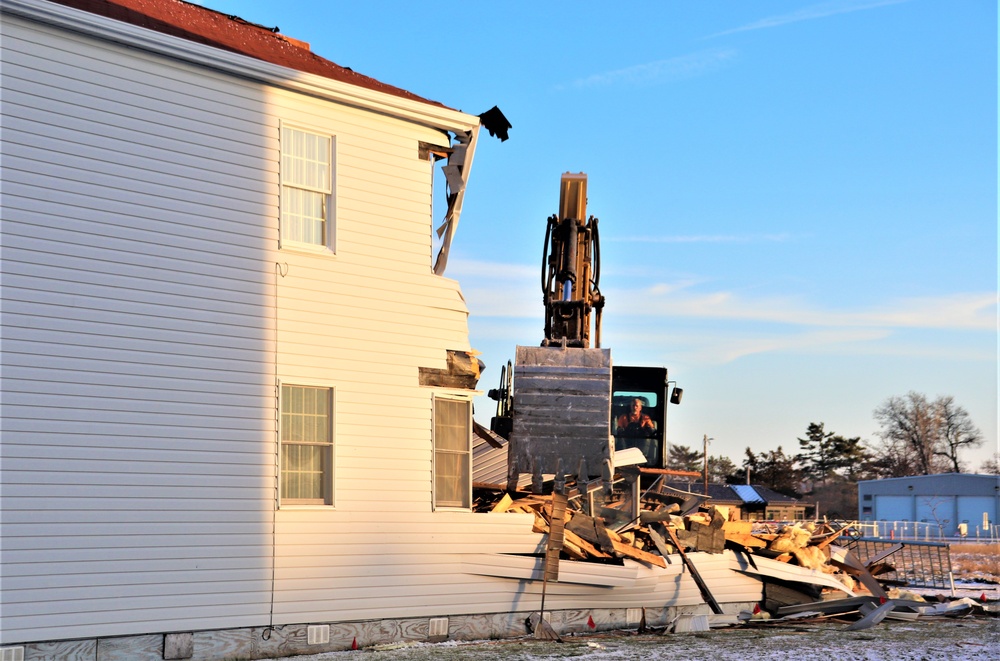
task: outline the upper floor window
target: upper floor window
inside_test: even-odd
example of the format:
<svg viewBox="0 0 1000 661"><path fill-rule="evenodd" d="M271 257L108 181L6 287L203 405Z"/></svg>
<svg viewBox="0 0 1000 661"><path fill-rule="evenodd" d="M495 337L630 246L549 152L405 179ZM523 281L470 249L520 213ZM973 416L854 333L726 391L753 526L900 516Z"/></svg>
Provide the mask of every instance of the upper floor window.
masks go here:
<svg viewBox="0 0 1000 661"><path fill-rule="evenodd" d="M307 247L334 249L334 231L332 210L333 196L333 136L323 135L284 125L281 129L281 240L283 245L288 244Z"/></svg>
<svg viewBox="0 0 1000 661"><path fill-rule="evenodd" d="M281 447L280 490L281 503L286 504L333 505L333 388L290 385L281 385L281 397L280 442Z"/></svg>
<svg viewBox="0 0 1000 661"><path fill-rule="evenodd" d="M438 397L434 397L434 488L433 501L435 507L462 508L471 508L472 473L471 458L471 401Z"/></svg>

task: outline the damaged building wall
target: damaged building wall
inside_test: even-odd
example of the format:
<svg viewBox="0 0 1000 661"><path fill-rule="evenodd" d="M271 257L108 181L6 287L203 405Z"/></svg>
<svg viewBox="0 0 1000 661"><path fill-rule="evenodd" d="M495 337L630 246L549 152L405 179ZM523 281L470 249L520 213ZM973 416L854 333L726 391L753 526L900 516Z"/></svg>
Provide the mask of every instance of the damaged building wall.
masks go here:
<svg viewBox="0 0 1000 661"><path fill-rule="evenodd" d="M479 577L439 587L467 549L531 552L538 542L520 516L502 520L432 509L432 403L435 392L468 396L468 383L421 386L420 370L448 370L448 352L469 352L467 310L457 283L431 271L431 163L420 155L420 143L450 147L452 134L474 130L476 118L430 104L421 122L419 103L393 100L399 115L323 98L315 76L311 95L253 78L260 62L39 0L3 0L4 123L3 364L5 383L2 497L4 623L0 643L256 626L454 612L509 607L513 599L505 586L488 593ZM278 472L277 420L279 384L332 388L332 505L275 507ZM334 239L325 251L280 247L280 128L285 124L332 135ZM51 253L52 227L58 228L65 252ZM184 57L214 59L212 69ZM5 397L16 378L20 396ZM289 85L309 78L289 72ZM328 97L344 89L331 82ZM44 577L65 576L56 586Z"/></svg>

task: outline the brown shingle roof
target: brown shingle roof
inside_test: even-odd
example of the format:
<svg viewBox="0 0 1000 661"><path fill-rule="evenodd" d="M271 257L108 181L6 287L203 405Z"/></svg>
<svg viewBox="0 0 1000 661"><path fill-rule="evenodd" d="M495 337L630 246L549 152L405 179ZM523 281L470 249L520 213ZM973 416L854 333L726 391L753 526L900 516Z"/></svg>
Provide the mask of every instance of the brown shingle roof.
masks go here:
<svg viewBox="0 0 1000 661"><path fill-rule="evenodd" d="M336 64L312 53L306 45L262 26L181 0L50 0L56 3L184 39L252 57L260 60L357 86L440 107L446 107L437 102L425 99L405 90L389 85Z"/></svg>

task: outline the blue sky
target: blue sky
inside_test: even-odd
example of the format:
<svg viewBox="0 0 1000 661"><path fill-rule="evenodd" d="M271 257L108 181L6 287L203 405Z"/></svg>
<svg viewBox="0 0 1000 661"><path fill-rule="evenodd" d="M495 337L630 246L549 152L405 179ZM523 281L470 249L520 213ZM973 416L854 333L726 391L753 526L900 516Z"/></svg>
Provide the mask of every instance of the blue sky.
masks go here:
<svg viewBox="0 0 1000 661"><path fill-rule="evenodd" d="M809 422L824 422L828 431L875 440L874 409L887 398L914 390L933 396L953 395L988 439L983 449L965 456L973 469L997 450L997 4L989 0L679 1L665 2L306 2L207 0L204 5L270 26L310 43L313 51L334 62L476 115L498 104L513 124L508 142L481 139L448 274L460 281L469 305L471 340L488 366L480 387L494 387L516 344L538 345L543 327L539 274L546 217L556 211L560 173L583 171L589 175L589 212L600 219L602 243L603 341L617 364L663 365L685 390L683 405L671 408L668 436L673 443L699 447L704 433L714 438L709 451L741 462L744 449L794 451ZM477 400L477 418L487 423L493 402Z"/></svg>

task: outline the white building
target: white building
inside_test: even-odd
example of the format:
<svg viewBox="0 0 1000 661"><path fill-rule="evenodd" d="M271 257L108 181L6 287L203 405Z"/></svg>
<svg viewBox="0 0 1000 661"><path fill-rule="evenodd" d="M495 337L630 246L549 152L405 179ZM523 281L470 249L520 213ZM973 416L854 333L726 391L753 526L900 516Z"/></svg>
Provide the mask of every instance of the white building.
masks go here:
<svg viewBox="0 0 1000 661"><path fill-rule="evenodd" d="M470 354L466 308L458 284L442 274L481 120L336 66L293 39L180 0L0 0L2 51L2 313L2 443L0 447L0 647L13 658L78 660L257 657L336 649L402 639L523 634L525 613L539 609L541 560L530 556L542 542L528 514L479 514L471 512L471 403L478 369ZM548 590L547 605L561 629L634 625L643 606L653 620L679 607L705 607L696 586L677 561L660 571L627 560L620 568L569 570ZM738 605L759 600L760 586L729 553L696 560L719 602ZM442 255L433 254L432 171L435 155L447 155L451 199Z"/></svg>

